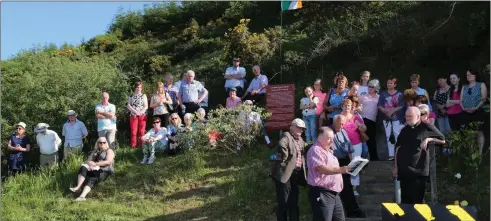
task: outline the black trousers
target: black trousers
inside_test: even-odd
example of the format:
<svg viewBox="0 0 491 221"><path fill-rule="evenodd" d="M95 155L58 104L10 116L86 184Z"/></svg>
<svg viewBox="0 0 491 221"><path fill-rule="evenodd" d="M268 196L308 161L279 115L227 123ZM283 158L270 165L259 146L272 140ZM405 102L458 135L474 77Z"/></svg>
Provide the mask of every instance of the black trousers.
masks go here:
<svg viewBox="0 0 491 221"><path fill-rule="evenodd" d="M199 104L193 103L183 103L185 107L185 113L189 113L193 114L200 108ZM183 119L183 116L182 117Z"/></svg>
<svg viewBox="0 0 491 221"><path fill-rule="evenodd" d="M86 167L82 166L81 166L79 170L78 176L79 175L80 175L86 178L83 185L88 186L93 189L98 183L105 180L113 174L110 173L112 172L99 170L95 171L89 171Z"/></svg>
<svg viewBox="0 0 491 221"><path fill-rule="evenodd" d="M401 203L404 204L422 204L424 199L425 189L426 187L427 177L421 177L423 176L415 177L409 177L399 176L401 193Z"/></svg>
<svg viewBox="0 0 491 221"><path fill-rule="evenodd" d="M310 186L309 199L311 204L312 212L312 221L345 221L345 216L342 201L339 193L325 189L325 188Z"/></svg>
<svg viewBox="0 0 491 221"><path fill-rule="evenodd" d="M354 195L353 188L351 182L351 175L347 174L342 174L343 180L343 189L340 194L340 197L343 204L343 206L347 214L351 214L359 211L360 209L357 203L356 199ZM350 162L349 158L346 158L342 159L338 159L340 166L347 166Z"/></svg>
<svg viewBox="0 0 491 221"><path fill-rule="evenodd" d="M282 183L274 179L273 179L275 183L276 187L277 203L276 213L277 217L277 221L299 221L299 206L298 208L299 192L298 177L300 174L300 170L294 170L290 178L286 183Z"/></svg>
<svg viewBox="0 0 491 221"><path fill-rule="evenodd" d="M367 129L367 134L369 138L369 139L367 142L368 149L369 151L370 161L377 161L379 160L377 151L376 136L376 129L377 127L376 122L373 121L365 118L363 118L364 124L366 125Z"/></svg>
<svg viewBox="0 0 491 221"><path fill-rule="evenodd" d="M265 102L261 102L265 100L265 95L264 93L262 94L256 94L254 95L248 94L244 100L245 102L245 100L249 100L253 101L253 104L258 105L260 102L263 103Z"/></svg>

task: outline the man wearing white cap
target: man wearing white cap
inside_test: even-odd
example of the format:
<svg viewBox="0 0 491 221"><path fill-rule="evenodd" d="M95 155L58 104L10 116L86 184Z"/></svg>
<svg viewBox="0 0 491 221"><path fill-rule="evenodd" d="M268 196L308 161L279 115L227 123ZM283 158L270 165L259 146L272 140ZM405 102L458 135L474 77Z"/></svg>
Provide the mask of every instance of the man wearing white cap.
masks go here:
<svg viewBox="0 0 491 221"><path fill-rule="evenodd" d="M276 157L271 158L274 162L272 167L272 171L271 175L276 185L277 203L277 209L276 213L278 221L282 220L299 221L299 212L298 201L299 189L298 184L306 183L305 160L302 152L305 144L302 138L302 134L306 127L305 123L303 120L296 118L291 124L289 132L284 132L279 142Z"/></svg>
<svg viewBox="0 0 491 221"><path fill-rule="evenodd" d="M80 153L83 145L83 139L87 136L88 132L84 123L77 119L77 114L74 110L70 110L66 113L69 119L63 126L62 134L65 138L63 156L66 159L71 152L76 154Z"/></svg>
<svg viewBox="0 0 491 221"><path fill-rule="evenodd" d="M49 125L45 123L40 123L35 127L34 132L37 133L36 140L38 145L40 149L40 167L50 166L57 163L58 155L58 149L61 144L61 140L56 132L48 129Z"/></svg>

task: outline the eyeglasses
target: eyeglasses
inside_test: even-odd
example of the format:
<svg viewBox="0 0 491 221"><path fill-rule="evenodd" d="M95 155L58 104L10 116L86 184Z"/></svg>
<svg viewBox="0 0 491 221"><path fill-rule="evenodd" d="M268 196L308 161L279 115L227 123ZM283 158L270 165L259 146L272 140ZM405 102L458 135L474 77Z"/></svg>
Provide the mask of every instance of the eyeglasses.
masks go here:
<svg viewBox="0 0 491 221"><path fill-rule="evenodd" d="M157 124L161 122L159 121L155 121L157 122L153 122L153 124Z"/></svg>
<svg viewBox="0 0 491 221"><path fill-rule="evenodd" d="M106 144L106 142L97 142L100 144Z"/></svg>
<svg viewBox="0 0 491 221"><path fill-rule="evenodd" d="M472 88L468 88L467 93L469 95L473 94L472 93Z"/></svg>

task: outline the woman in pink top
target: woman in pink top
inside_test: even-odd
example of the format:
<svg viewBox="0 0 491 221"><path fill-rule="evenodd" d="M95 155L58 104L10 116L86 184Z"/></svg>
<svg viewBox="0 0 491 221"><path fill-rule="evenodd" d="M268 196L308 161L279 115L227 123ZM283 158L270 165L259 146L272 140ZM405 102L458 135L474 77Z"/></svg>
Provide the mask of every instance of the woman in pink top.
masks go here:
<svg viewBox="0 0 491 221"><path fill-rule="evenodd" d="M348 136L354 149L354 153L352 153L353 158L357 156L361 157L362 152L362 148L361 135L359 130L366 131L366 127L363 123L363 121L357 114L353 114L352 109L352 101L348 99L344 99L342 103L342 111L341 113L346 119L344 126L345 131L347 132ZM353 190L355 195L359 195L355 188L360 185L360 180L359 175L351 178L351 182L353 186Z"/></svg>
<svg viewBox="0 0 491 221"><path fill-rule="evenodd" d="M239 106L241 104L241 100L236 94L236 88L230 88L229 96L226 101L226 108L230 109Z"/></svg>
<svg viewBox="0 0 491 221"><path fill-rule="evenodd" d="M450 91L450 95L446 105L447 109L447 113L449 120L450 126L452 130L459 130L462 124L460 119L463 117L461 117L462 109L460 105L460 97L462 86L460 83L460 79L456 73L451 73L450 78L451 86L449 90Z"/></svg>
<svg viewBox="0 0 491 221"><path fill-rule="evenodd" d="M378 92L380 89L379 81L377 79L369 80L368 87L368 93L360 96L360 103L363 108L358 112L363 116L363 121L367 128L367 134L369 138L367 142L369 152L370 160L373 161L378 161L377 147L376 140L376 119L378 111L377 105L379 98Z"/></svg>
<svg viewBox="0 0 491 221"><path fill-rule="evenodd" d="M321 79L316 79L316 80L314 83L314 90L313 95L318 98L319 102L319 104L323 104L325 100L326 96L326 94L323 89L322 87L322 83ZM323 125L323 120L322 115L324 108L323 110L323 105L317 105L316 109L316 113L317 119L318 119L316 128L320 128L319 126Z"/></svg>

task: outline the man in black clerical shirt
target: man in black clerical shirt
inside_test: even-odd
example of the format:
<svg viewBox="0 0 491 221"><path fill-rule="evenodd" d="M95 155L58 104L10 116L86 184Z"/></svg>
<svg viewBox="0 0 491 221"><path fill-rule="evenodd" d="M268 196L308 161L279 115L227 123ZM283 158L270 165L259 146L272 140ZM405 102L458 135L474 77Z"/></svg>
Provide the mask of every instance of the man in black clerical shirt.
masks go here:
<svg viewBox="0 0 491 221"><path fill-rule="evenodd" d="M439 144L445 144L444 136L434 125L425 123L421 121L421 111L416 107L409 107L406 112L405 116L406 120L406 126L401 130L396 143L395 166L394 164L393 175L398 177L400 181L401 195L401 203L406 204L422 204L423 202L427 178L428 178L429 174L430 154L428 146Z"/></svg>

